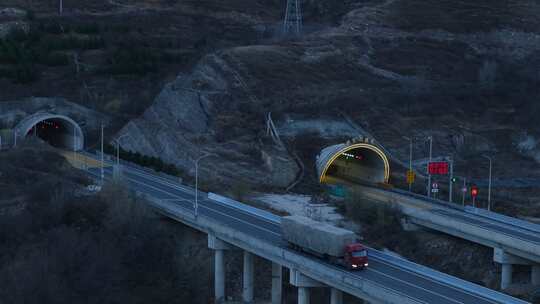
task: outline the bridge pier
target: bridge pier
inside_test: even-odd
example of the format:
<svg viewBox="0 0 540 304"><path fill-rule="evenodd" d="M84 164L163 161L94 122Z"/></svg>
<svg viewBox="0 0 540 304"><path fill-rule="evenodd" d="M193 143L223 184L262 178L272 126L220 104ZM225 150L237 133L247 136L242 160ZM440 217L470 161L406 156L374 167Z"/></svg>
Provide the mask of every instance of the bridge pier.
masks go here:
<svg viewBox="0 0 540 304"><path fill-rule="evenodd" d="M531 265L531 284L536 285L540 285L540 266L532 261L527 260L523 258L513 255L499 248L494 248L494 261L501 264L501 289L503 290L508 288L512 283L513 265Z"/></svg>
<svg viewBox="0 0 540 304"><path fill-rule="evenodd" d="M508 288L512 282L513 267L512 264L507 263L503 263L502 266L501 277L501 281L500 285L502 290L504 290Z"/></svg>
<svg viewBox="0 0 540 304"><path fill-rule="evenodd" d="M310 304L310 288L317 287L327 287L327 286L309 277L294 269L290 269L290 281L291 285L298 287L298 304Z"/></svg>
<svg viewBox="0 0 540 304"><path fill-rule="evenodd" d="M281 304L282 300L282 266L279 264L273 262L272 265L272 277L271 298L271 303L274 304Z"/></svg>
<svg viewBox="0 0 540 304"><path fill-rule="evenodd" d="M254 255L247 251L244 251L243 268L243 287L242 298L244 303L252 303L254 296Z"/></svg>
<svg viewBox="0 0 540 304"><path fill-rule="evenodd" d="M531 266L531 283L536 286L539 286L540 284L540 264L535 264Z"/></svg>
<svg viewBox="0 0 540 304"><path fill-rule="evenodd" d="M310 291L308 287L298 287L298 304L309 304L310 302Z"/></svg>
<svg viewBox="0 0 540 304"><path fill-rule="evenodd" d="M343 292L335 288L331 288L331 299L330 304L342 304L343 302Z"/></svg>
<svg viewBox="0 0 540 304"><path fill-rule="evenodd" d="M223 303L225 300L225 271L224 250L231 250L232 246L210 234L208 236L208 247L214 250L214 283L215 293L214 300L216 304Z"/></svg>

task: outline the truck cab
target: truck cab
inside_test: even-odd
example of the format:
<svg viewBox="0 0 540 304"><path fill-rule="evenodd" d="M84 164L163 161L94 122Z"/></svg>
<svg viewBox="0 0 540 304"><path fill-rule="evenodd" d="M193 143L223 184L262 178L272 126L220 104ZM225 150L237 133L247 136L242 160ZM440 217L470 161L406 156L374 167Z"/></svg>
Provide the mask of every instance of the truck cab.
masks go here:
<svg viewBox="0 0 540 304"><path fill-rule="evenodd" d="M359 270L363 269L368 266L368 257L367 248L362 245L363 244L357 243L353 243L345 246L345 254L344 259L345 265L348 269L353 270Z"/></svg>

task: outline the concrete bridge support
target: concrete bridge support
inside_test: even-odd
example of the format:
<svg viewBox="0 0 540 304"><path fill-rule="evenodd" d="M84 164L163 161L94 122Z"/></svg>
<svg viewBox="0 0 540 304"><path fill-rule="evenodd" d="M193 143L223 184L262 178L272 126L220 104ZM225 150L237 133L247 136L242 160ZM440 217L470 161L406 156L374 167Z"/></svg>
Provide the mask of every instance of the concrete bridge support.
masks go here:
<svg viewBox="0 0 540 304"><path fill-rule="evenodd" d="M276 263L272 263L272 278L271 299L271 303L274 304L281 304L282 300L282 267L281 265Z"/></svg>
<svg viewBox="0 0 540 304"><path fill-rule="evenodd" d="M208 235L208 247L214 250L214 276L215 298L215 304L222 303L225 301L225 271L224 250L231 250L232 246L221 240L212 235Z"/></svg>
<svg viewBox="0 0 540 304"><path fill-rule="evenodd" d="M508 288L512 283L513 265L531 265L531 284L536 285L540 285L540 265L533 262L511 254L499 248L494 248L494 261L501 264L501 289L503 290Z"/></svg>
<svg viewBox="0 0 540 304"><path fill-rule="evenodd" d="M535 264L531 266L531 283L536 286L540 286L540 264Z"/></svg>
<svg viewBox="0 0 540 304"><path fill-rule="evenodd" d="M343 304L343 292L337 289L333 288L331 290L331 299L330 304Z"/></svg>
<svg viewBox="0 0 540 304"><path fill-rule="evenodd" d="M508 288L512 282L513 267L512 264L507 263L503 263L502 265L501 278L501 289L504 290Z"/></svg>
<svg viewBox="0 0 540 304"><path fill-rule="evenodd" d="M242 298L244 303L252 303L254 296L254 255L249 252L244 250L243 271L243 287Z"/></svg>
<svg viewBox="0 0 540 304"><path fill-rule="evenodd" d="M290 281L291 285L298 287L298 304L310 304L310 288L317 287L325 287L327 286L303 274L297 270L291 268L290 273Z"/></svg>

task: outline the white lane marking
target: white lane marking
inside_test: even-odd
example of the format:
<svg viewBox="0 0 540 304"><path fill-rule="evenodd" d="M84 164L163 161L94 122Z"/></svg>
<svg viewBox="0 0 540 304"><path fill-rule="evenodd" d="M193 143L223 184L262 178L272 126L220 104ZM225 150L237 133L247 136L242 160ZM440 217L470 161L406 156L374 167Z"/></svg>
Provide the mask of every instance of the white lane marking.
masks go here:
<svg viewBox="0 0 540 304"><path fill-rule="evenodd" d="M207 207L201 204L199 208L203 208L211 211L225 216L246 224L260 230L263 230L270 233L281 237L281 234L275 232L262 227L258 226L254 224L235 217L219 211ZM145 183L128 177L128 179L135 183L145 185L143 186L149 187L156 190L157 191L167 194L171 196L179 198L179 197L165 190L149 185L145 184Z"/></svg>
<svg viewBox="0 0 540 304"><path fill-rule="evenodd" d="M500 303L498 302L492 302L493 299L486 298L480 294L472 293L471 291L459 288L453 284L447 283L430 277L425 274L419 273L400 266L392 263L381 258L376 258L377 261L383 264L385 264L392 268L400 270L404 272L407 272L435 283L440 285L447 286L450 288L462 293L467 294L476 298L480 298L488 301L493 303ZM465 282L468 283L470 282Z"/></svg>
<svg viewBox="0 0 540 304"><path fill-rule="evenodd" d="M367 269L368 271L372 271L379 274L389 278L393 280L398 281L402 283L424 291L428 293L428 294L432 294L438 296L447 300L451 302L458 303L465 303L448 297L430 290L424 288L419 285L413 285L415 284L400 279L384 273L369 267Z"/></svg>
<svg viewBox="0 0 540 304"><path fill-rule="evenodd" d="M437 284L448 287L459 292L460 291L474 297L478 297L478 295L470 293L470 292L458 289L453 286L418 273L413 272L407 269L399 267L381 259L377 259L382 263L394 269L411 274L414 276L420 277ZM369 267L369 270L389 278L417 288L423 290L428 293L436 295L456 303L463 303L440 294L433 291L430 291L417 285L412 284L374 269ZM189 202L192 203L190 201L164 190L129 177L127 178L132 181L150 188L177 198L173 199L159 199L162 200L169 201L173 200ZM281 236L280 234L274 232L232 216L223 212L209 208L203 205L200 205L204 208L211 211L236 220L258 229L266 231L274 235ZM234 210L249 214L264 220L273 224L277 223L262 218L258 215L235 207ZM155 180L153 181L166 186L177 188L177 185L166 182L167 184ZM145 177L153 178L154 176L144 173ZM221 205L232 209L234 208L223 204ZM489 301L489 299L482 298ZM140 176L141 174L135 174ZM353 273L347 272L345 272L351 274ZM182 207L183 208L189 210L189 209Z"/></svg>
<svg viewBox="0 0 540 304"><path fill-rule="evenodd" d="M190 189L178 184L176 184L161 177L152 175L145 173L140 174L134 173L134 174L151 180L164 186L169 187L180 190ZM253 215L255 214L245 210L238 207L234 207L224 203L214 200L208 199L205 201L211 201L217 203L222 206L228 209L234 210L241 213L249 215ZM279 224L276 222L257 215L257 219L272 224ZM191 189L191 191L183 191L187 194L194 195L194 189ZM159 178L161 180L155 180Z"/></svg>
<svg viewBox="0 0 540 304"><path fill-rule="evenodd" d="M521 227L513 224L505 223L501 221L495 220L482 216L472 214L465 212L456 212L453 210L443 210L443 213L437 212L440 215L446 213L445 215L448 216L453 213L468 219L474 220L484 224L495 226L499 226L506 229L515 231L516 232L533 237L538 238L539 233ZM538 241L531 241L532 242L538 243ZM463 218L462 221L467 222Z"/></svg>
<svg viewBox="0 0 540 304"><path fill-rule="evenodd" d="M381 259L378 259L381 263L386 265L395 270L404 272L423 279L430 281L435 284L443 287L447 287L450 289L467 294L473 297L478 298L484 299L491 302L491 299L487 299L483 297L466 290L460 289L454 286L447 283L436 280L427 276L423 274L417 273L409 270L390 263ZM413 285L395 277L393 277L377 270L372 269L373 271L409 285L414 286L429 293L434 294L441 297L456 303L463 303L449 298L441 294L422 288L417 285ZM258 215L244 210L235 208L236 211L241 211L248 214L261 219L266 220ZM211 210L227 217L231 217L231 216L222 212L213 209ZM254 226L256 226L252 224L239 219L235 218L240 221L248 224ZM264 228L261 229L271 232L272 234L279 235ZM275 222L271 222L267 220L266 221L271 223L276 224ZM225 206L232 209L234 209L229 206Z"/></svg>
<svg viewBox="0 0 540 304"><path fill-rule="evenodd" d="M412 284L397 278L376 270L370 267L369 270L380 274L393 280L398 281L410 286L423 290L428 293L436 295L449 300L456 303L461 303L463 302L458 302L447 297L425 289L417 285ZM233 219L246 224L255 228L266 231L281 238L281 234L277 233L245 221L237 218L225 213L207 207L202 204L202 207L211 211ZM128 179L135 183L145 185L143 186L149 187L158 191L169 195L174 197L179 198L179 197L169 192L144 183L128 177ZM353 273L341 270L350 275L359 277ZM182 198L177 200L191 202ZM191 210L190 209L180 206L179 207L187 210ZM169 201L172 199L161 199L160 200ZM399 271L400 269L396 267L393 267ZM411 272L408 272L414 275L419 276ZM425 302L421 301L424 303L428 303L430 302Z"/></svg>

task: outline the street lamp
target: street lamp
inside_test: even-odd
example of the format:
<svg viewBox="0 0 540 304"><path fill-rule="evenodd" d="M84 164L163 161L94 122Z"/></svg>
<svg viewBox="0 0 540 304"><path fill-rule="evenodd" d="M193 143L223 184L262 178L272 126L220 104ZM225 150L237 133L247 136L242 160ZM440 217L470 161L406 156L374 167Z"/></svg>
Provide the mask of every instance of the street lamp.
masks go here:
<svg viewBox="0 0 540 304"><path fill-rule="evenodd" d="M454 175L453 163L453 159L452 157L448 157L449 166L450 171L449 178L449 202L452 203L453 193L453 186L454 178L453 173Z"/></svg>
<svg viewBox="0 0 540 304"><path fill-rule="evenodd" d="M404 139L409 140L409 172L412 172L412 162L413 144L413 138L411 137L402 136ZM413 191L412 190L412 184L409 180L409 192Z"/></svg>
<svg viewBox="0 0 540 304"><path fill-rule="evenodd" d="M202 155L199 157L194 161L195 165L195 196L194 213L195 219L197 219L198 213L198 172L199 162L203 159L212 156L218 156L215 154L211 153L207 153L203 155Z"/></svg>
<svg viewBox="0 0 540 304"><path fill-rule="evenodd" d="M100 171L101 183L103 186L104 180L104 126L102 122L101 124L101 169Z"/></svg>
<svg viewBox="0 0 540 304"><path fill-rule="evenodd" d="M481 156L489 160L489 172L488 191L488 211L490 211L491 207L491 195L492 177L492 158L488 156L484 155Z"/></svg>
<svg viewBox="0 0 540 304"><path fill-rule="evenodd" d="M431 174L429 171L429 164L431 164L432 160L432 154L433 138L432 136L428 136L427 141L428 139L430 143L429 150L429 155L428 170L427 169L428 176L427 195L429 198L431 195Z"/></svg>
<svg viewBox="0 0 540 304"><path fill-rule="evenodd" d="M119 137L114 140L116 144L117 155L116 159L117 158L116 164L118 165L120 164L119 159L119 152L120 146L119 148L120 143L120 139L124 137L129 135L130 134L125 134Z"/></svg>

